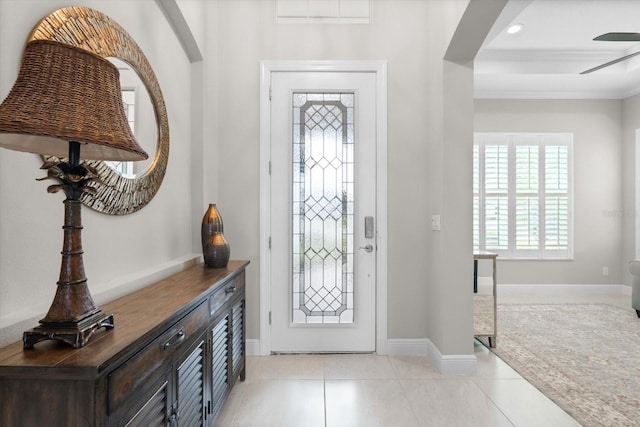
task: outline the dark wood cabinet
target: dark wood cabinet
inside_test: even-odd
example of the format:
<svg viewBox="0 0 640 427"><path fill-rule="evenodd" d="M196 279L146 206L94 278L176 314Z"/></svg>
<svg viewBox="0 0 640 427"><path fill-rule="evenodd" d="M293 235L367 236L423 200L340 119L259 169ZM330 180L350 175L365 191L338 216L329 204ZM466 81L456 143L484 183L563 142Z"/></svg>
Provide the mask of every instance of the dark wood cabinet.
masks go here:
<svg viewBox="0 0 640 427"><path fill-rule="evenodd" d="M236 379L245 377L245 269L248 262L232 261L226 269L210 269L202 265L196 265L159 282L103 306L102 310L114 313L116 328L99 332L81 349L73 349L52 341L39 342L33 349L23 350L21 342L0 349L0 426L189 426L209 426L213 424Z"/></svg>

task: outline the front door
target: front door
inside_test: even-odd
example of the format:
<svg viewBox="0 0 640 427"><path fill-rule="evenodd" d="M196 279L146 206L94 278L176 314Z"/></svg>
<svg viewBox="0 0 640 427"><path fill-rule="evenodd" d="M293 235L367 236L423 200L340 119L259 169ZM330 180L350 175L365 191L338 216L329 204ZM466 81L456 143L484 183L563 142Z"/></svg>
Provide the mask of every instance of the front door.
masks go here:
<svg viewBox="0 0 640 427"><path fill-rule="evenodd" d="M272 72L271 77L271 188L270 192L271 244L271 352L372 352L376 349L376 73L358 72L309 72Z"/></svg>

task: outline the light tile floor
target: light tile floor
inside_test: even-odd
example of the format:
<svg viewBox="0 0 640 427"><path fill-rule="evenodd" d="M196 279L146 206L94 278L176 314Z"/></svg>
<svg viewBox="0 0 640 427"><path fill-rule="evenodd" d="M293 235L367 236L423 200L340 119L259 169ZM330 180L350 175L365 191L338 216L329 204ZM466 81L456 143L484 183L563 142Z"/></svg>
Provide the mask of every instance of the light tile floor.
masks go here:
<svg viewBox="0 0 640 427"><path fill-rule="evenodd" d="M279 355L247 358L246 381L236 383L217 421L218 426L356 427L469 426L551 426L555 427L580 426L577 422L476 340L475 351L478 361L476 375L444 375L437 373L426 357L403 357L368 355ZM504 297L508 302L560 302L564 299L573 302L605 302L630 308L630 298L626 296L520 296Z"/></svg>

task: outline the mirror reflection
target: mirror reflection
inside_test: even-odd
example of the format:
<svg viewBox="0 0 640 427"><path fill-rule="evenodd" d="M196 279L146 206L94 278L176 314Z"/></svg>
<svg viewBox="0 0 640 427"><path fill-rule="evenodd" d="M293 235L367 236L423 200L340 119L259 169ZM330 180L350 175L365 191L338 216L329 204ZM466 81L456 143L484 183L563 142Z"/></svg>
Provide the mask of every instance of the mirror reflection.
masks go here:
<svg viewBox="0 0 640 427"><path fill-rule="evenodd" d="M148 171L154 160L157 147L158 132L155 111L149 92L138 74L129 63L110 56L108 59L117 67L120 74L120 82L125 113L133 134L140 145L148 154L149 158L143 161L129 162L104 161L110 168L120 175L126 178L133 178L142 176Z"/></svg>

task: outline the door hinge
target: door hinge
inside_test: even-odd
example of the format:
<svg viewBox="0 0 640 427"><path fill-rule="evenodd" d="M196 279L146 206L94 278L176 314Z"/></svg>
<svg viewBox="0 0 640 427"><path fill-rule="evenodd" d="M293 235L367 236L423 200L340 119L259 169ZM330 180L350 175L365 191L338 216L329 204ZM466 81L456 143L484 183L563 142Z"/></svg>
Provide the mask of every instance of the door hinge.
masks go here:
<svg viewBox="0 0 640 427"><path fill-rule="evenodd" d="M272 168L271 161L269 161L268 164L268 172L270 176L271 174Z"/></svg>
<svg viewBox="0 0 640 427"><path fill-rule="evenodd" d="M270 310L269 315L269 325L271 325L272 321L272 313Z"/></svg>
<svg viewBox="0 0 640 427"><path fill-rule="evenodd" d="M272 98L272 88L273 87L269 86L269 100L273 99Z"/></svg>
<svg viewBox="0 0 640 427"><path fill-rule="evenodd" d="M269 236L268 241L268 248L271 249L271 236Z"/></svg>

